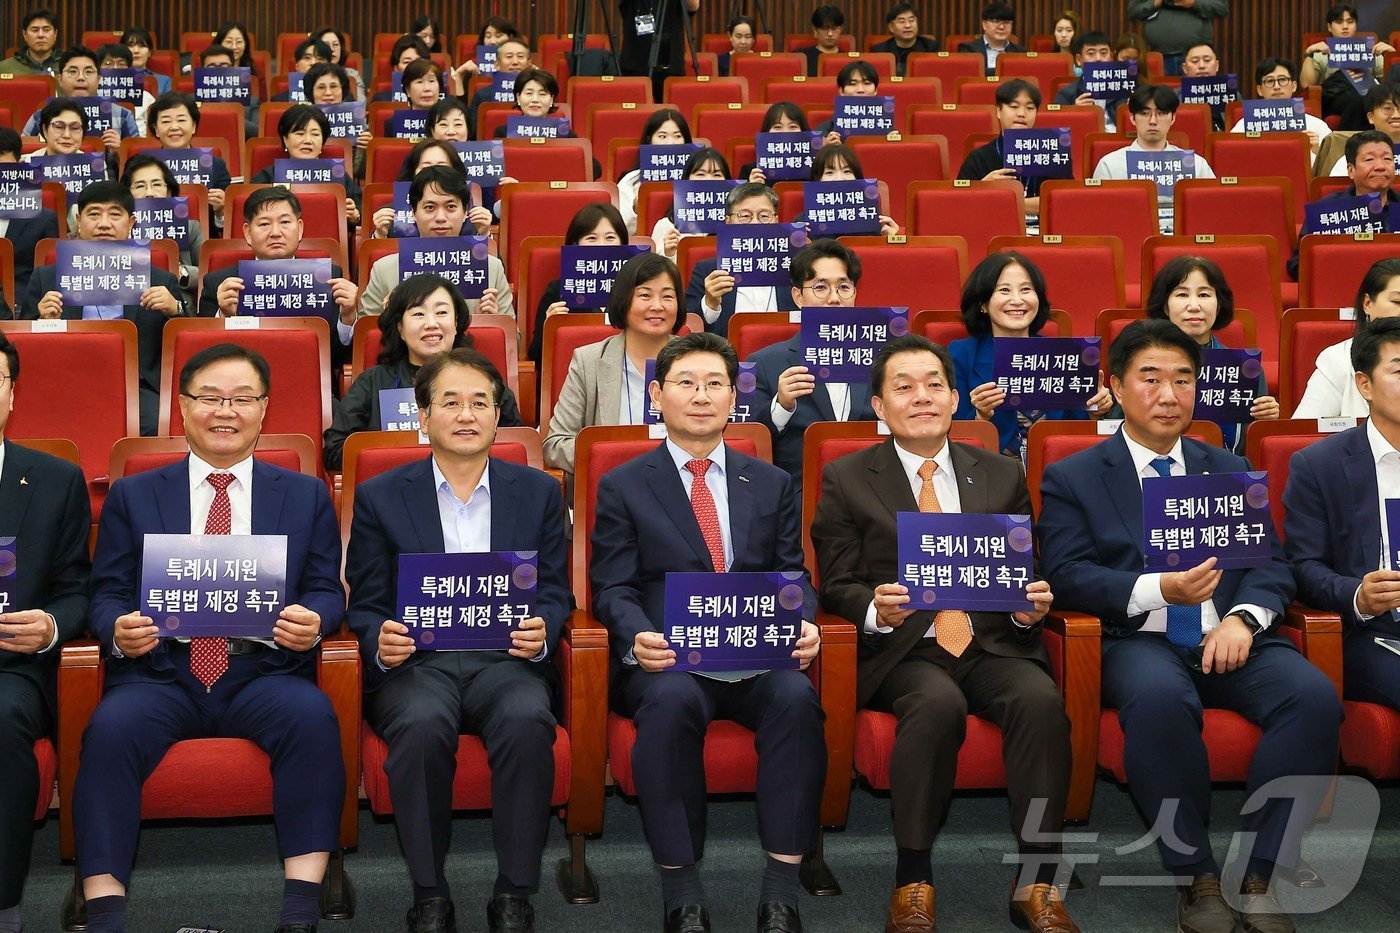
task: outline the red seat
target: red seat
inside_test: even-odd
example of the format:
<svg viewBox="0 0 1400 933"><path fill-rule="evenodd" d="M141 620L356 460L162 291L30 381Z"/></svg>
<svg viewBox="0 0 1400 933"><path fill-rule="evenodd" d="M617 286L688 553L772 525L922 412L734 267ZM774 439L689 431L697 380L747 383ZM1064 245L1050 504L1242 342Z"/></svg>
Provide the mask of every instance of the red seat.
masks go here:
<svg viewBox="0 0 1400 933"><path fill-rule="evenodd" d="M728 337L740 360L748 360L756 352L766 347L790 339L800 331L800 324L792 320L789 312L745 312L733 315L728 328Z"/></svg>
<svg viewBox="0 0 1400 933"><path fill-rule="evenodd" d="M1049 87L1052 80L1058 77L1074 76L1074 60L1069 54L1060 52L1040 53L1031 52L1027 53L1009 53L997 56L996 75L1002 82L1014 78L1036 78L1041 87Z"/></svg>
<svg viewBox="0 0 1400 933"><path fill-rule="evenodd" d="M183 458L190 452L186 437L126 437L113 444L110 457L110 475L113 482L126 476L166 466ZM310 476L317 476L318 444L305 435L263 433L259 436L253 456L259 461Z"/></svg>
<svg viewBox="0 0 1400 933"><path fill-rule="evenodd" d="M894 54L887 52L871 52L839 51L835 53L821 53L818 57L818 75L825 77L837 77L842 69L853 61L859 60L867 63L875 69L882 86L893 78L895 66Z"/></svg>
<svg viewBox="0 0 1400 933"><path fill-rule="evenodd" d="M590 140L596 150L605 148L611 140L639 140L644 126L652 114L666 107L662 104L595 103L588 106L586 110L574 110L584 113L584 124L582 128L575 127L575 131Z"/></svg>
<svg viewBox="0 0 1400 933"><path fill-rule="evenodd" d="M961 236L967 241L969 261L974 265L986 257L990 240L999 236L1021 237L1025 235L1024 188L1015 180L955 181L917 181L908 186L906 225L911 234L921 236Z"/></svg>
<svg viewBox="0 0 1400 933"><path fill-rule="evenodd" d="M595 104L628 102L638 104L652 103L652 82L646 77L622 77L611 75L598 76L575 76L568 79L563 98L574 112L586 114L588 107Z"/></svg>
<svg viewBox="0 0 1400 933"><path fill-rule="evenodd" d="M720 143L737 138L752 140L753 136L763 129L762 122L767 107L759 104L750 105L701 103L694 106L689 113L690 125L694 136ZM737 172L740 166L730 165L731 170Z"/></svg>
<svg viewBox="0 0 1400 933"><path fill-rule="evenodd" d="M871 136L851 137L848 143L861 161L865 176L885 181L890 191L890 212L893 217L900 218L906 215L906 196L911 182L937 181L950 178L946 140L939 136L906 136L902 139L894 140Z"/></svg>
<svg viewBox="0 0 1400 933"><path fill-rule="evenodd" d="M1002 82L1001 78L981 76L980 71L978 77L961 77L954 80L952 98L956 104L995 105L995 94ZM1021 79L1039 88L1039 80L1033 77Z"/></svg>
<svg viewBox="0 0 1400 933"><path fill-rule="evenodd" d="M1280 256L1292 255L1298 236L1291 182L1286 178L1244 178L1228 177L1213 179L1182 179L1175 187L1174 231L1178 235L1260 235L1275 238ZM1298 305L1298 287L1282 273L1279 278L1283 309Z"/></svg>
<svg viewBox="0 0 1400 933"><path fill-rule="evenodd" d="M1096 237L1074 236L1060 238L1052 237L994 238L989 245L990 252L1016 251L1026 256L1044 275L1052 307L1065 310L1071 317L1074 336L1092 335L1097 314L1106 308L1121 307L1125 302L1122 245L1117 237L1106 236Z"/></svg>
<svg viewBox="0 0 1400 933"><path fill-rule="evenodd" d="M1283 313L1280 329L1279 401L1282 414L1290 415L1297 409L1316 366L1317 355L1329 346L1351 338L1356 326L1353 320L1343 319L1336 308L1294 308Z"/></svg>
<svg viewBox="0 0 1400 933"><path fill-rule="evenodd" d="M934 342L946 347L952 341L965 338L969 335L959 310L924 310L916 314L912 319L910 325L911 332L921 334ZM1072 328L1069 316L1064 310L1053 309L1042 331L1046 336L1072 336Z"/></svg>
<svg viewBox="0 0 1400 933"><path fill-rule="evenodd" d="M958 105L947 103L935 106L929 105L914 105L909 108L907 125L910 133L917 136L930 135L942 136L946 140L950 173L956 176L971 149L967 144L969 137L976 134L996 134L1001 129L993 106Z"/></svg>
<svg viewBox="0 0 1400 933"><path fill-rule="evenodd" d="M197 136L224 139L228 147L228 153L225 157L230 175L236 181L245 177L245 171L242 160L246 136L245 109L241 104L229 103L200 103Z"/></svg>
<svg viewBox="0 0 1400 933"><path fill-rule="evenodd" d="M56 92L56 81L52 76L45 74L2 74L0 78L0 96L13 105L17 120L22 121L14 128L18 131L31 115L37 113Z"/></svg>
<svg viewBox="0 0 1400 933"><path fill-rule="evenodd" d="M574 351L580 347L602 340L617 333L617 329L607 323L605 315L600 313L581 313L555 316L546 320L543 340L540 379L540 426L542 431L548 432L553 407L557 400L568 372Z"/></svg>
<svg viewBox="0 0 1400 933"><path fill-rule="evenodd" d="M1106 350L1113 344L1126 326L1134 321L1145 319L1146 315L1143 310L1135 308L1109 308L1100 312L1095 323L1094 335L1100 338L1102 348ZM1257 349L1257 330L1254 316L1247 308L1236 307L1233 322L1215 333L1227 347Z"/></svg>
<svg viewBox="0 0 1400 933"><path fill-rule="evenodd" d="M592 144L585 138L561 138L557 139L506 139L504 147L504 169L506 176L515 178L520 182L593 182L594 176Z"/></svg>
<svg viewBox="0 0 1400 933"><path fill-rule="evenodd" d="M786 101L796 104L805 111L815 107L830 107L834 98L838 93L834 77L812 77L798 76L790 78L773 77L762 79L758 85L761 89L763 102L766 105Z"/></svg>
<svg viewBox="0 0 1400 933"><path fill-rule="evenodd" d="M288 157L280 137L272 136L251 138L246 144L244 162L249 178L256 176L262 169L273 169L276 160ZM322 158L338 159L344 162L347 178L353 178L353 163L351 159L353 148L349 141L338 139L330 139L325 142Z"/></svg>
<svg viewBox="0 0 1400 933"><path fill-rule="evenodd" d="M1094 181L1050 180L1041 187L1040 204L1041 233L1065 236L1100 236L1104 230L1112 230L1122 242L1125 282L1139 282L1143 243L1150 237L1158 235L1158 209L1156 184L1148 180Z"/></svg>
<svg viewBox="0 0 1400 933"><path fill-rule="evenodd" d="M903 237L901 242L887 242L882 236L841 237L840 241L854 250L861 260L863 270L858 292L859 301L865 305L906 307L913 313L928 308L959 308L961 284L968 270L966 241L956 236ZM909 274L917 268L917 276Z"/></svg>
<svg viewBox="0 0 1400 933"><path fill-rule="evenodd" d="M1352 307L1357 288L1372 265L1379 260L1400 257L1400 234L1326 235L1312 234L1299 240L1299 304L1304 307Z"/></svg>
<svg viewBox="0 0 1400 933"><path fill-rule="evenodd" d="M952 96L950 92L958 78L969 78L982 77L985 72L985 58L974 53L939 52L935 53L913 53L906 60L906 77L931 77L940 80L946 100Z"/></svg>
<svg viewBox="0 0 1400 933"><path fill-rule="evenodd" d="M528 236L562 236L576 212L588 203L610 203L617 206L617 189L613 183L552 181L547 183L522 182L500 188L500 225L498 238L505 251L503 258L509 282L518 281L518 246Z"/></svg>
<svg viewBox="0 0 1400 933"><path fill-rule="evenodd" d="M1083 147L1078 151L1082 157L1080 164L1076 169L1076 177L1091 178L1099 162L1110 153L1127 147L1132 141L1132 137L1110 132L1093 132L1083 139ZM1173 132L1168 135L1168 143L1185 149L1189 143L1183 134Z"/></svg>
<svg viewBox="0 0 1400 933"><path fill-rule="evenodd" d="M664 82L663 101L681 111L693 125L692 113L695 106L702 103L721 104L736 103L747 104L749 100L749 85L747 79L734 77L714 78L700 77L667 77Z"/></svg>
<svg viewBox="0 0 1400 933"><path fill-rule="evenodd" d="M1243 178L1284 177L1290 180L1294 214L1301 218L1311 173L1312 158L1309 138L1306 133L1278 133L1256 134L1212 133L1207 137L1205 156L1217 177L1233 176Z"/></svg>
<svg viewBox="0 0 1400 933"><path fill-rule="evenodd" d="M1177 110L1171 133L1182 137L1182 141L1175 144L1184 149L1189 149L1204 157L1208 146L1208 138L1212 130L1212 113L1208 104L1181 103ZM1126 103L1120 103L1115 114L1115 124L1121 132L1125 132L1131 138L1133 123ZM1229 174L1216 169L1213 160L1208 159L1216 175Z"/></svg>
<svg viewBox="0 0 1400 933"><path fill-rule="evenodd" d="M731 54L729 71L731 76L744 78L749 82L751 87L761 86L763 79L773 77L790 77L805 76L807 72L807 60L805 56L794 52L763 52L758 52Z"/></svg>
<svg viewBox="0 0 1400 933"><path fill-rule="evenodd" d="M506 381L508 388L519 396L518 355L518 340L515 320L510 314L472 314L468 332L476 349L488 357ZM381 337L378 316L366 316L357 320L354 330L350 368L351 381L376 361L381 347Z"/></svg>
<svg viewBox="0 0 1400 933"><path fill-rule="evenodd" d="M908 115L913 107L940 107L943 101L941 83L934 79L926 78L912 78L896 76L888 79L882 79L879 89L880 94L894 97L896 125L905 127L912 134L917 135L908 125Z"/></svg>
<svg viewBox="0 0 1400 933"><path fill-rule="evenodd" d="M728 32L706 33L701 36L701 47L704 52L716 55L731 51L731 41ZM773 36L766 33L760 33L755 37L754 46L754 52L772 52L774 48Z"/></svg>

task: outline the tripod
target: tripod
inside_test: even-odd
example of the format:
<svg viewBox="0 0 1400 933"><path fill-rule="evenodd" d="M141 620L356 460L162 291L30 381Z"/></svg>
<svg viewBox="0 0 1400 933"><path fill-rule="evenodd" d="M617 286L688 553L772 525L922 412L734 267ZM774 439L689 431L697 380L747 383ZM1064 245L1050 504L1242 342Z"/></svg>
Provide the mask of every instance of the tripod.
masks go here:
<svg viewBox="0 0 1400 933"><path fill-rule="evenodd" d="M752 4L755 18L758 20L761 32L766 33L770 31L767 22L766 11L763 0L752 0ZM735 0L731 7L731 19L743 12L743 9L746 5L743 0Z"/></svg>
<svg viewBox="0 0 1400 933"><path fill-rule="evenodd" d="M684 0L658 0L655 25L648 57L647 72L655 82L662 43L664 39L667 20L672 7L680 4ZM690 52L693 70L698 74L699 70L695 39L691 28L690 19L684 9L678 12L682 18L682 31L686 49Z"/></svg>
<svg viewBox="0 0 1400 933"><path fill-rule="evenodd" d="M571 71L577 72L579 59L585 48L590 19L590 0L576 0L572 26L573 42L569 58ZM614 64L619 60L608 3L604 2L600 4L605 30L608 35L610 50Z"/></svg>

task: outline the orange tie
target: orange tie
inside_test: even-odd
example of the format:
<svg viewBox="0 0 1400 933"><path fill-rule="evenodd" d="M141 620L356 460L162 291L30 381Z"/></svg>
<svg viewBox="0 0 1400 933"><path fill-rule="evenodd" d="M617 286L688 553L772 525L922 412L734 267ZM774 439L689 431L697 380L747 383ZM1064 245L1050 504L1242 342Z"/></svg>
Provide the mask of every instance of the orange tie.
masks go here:
<svg viewBox="0 0 1400 933"><path fill-rule="evenodd" d="M935 614L934 622L935 638L938 644L955 657L960 657L972 641L970 620L967 614L960 610L942 610ZM943 511L935 490L933 477L938 469L937 463L932 459L926 461L919 467L918 474L922 481L919 497L920 512L939 513Z"/></svg>

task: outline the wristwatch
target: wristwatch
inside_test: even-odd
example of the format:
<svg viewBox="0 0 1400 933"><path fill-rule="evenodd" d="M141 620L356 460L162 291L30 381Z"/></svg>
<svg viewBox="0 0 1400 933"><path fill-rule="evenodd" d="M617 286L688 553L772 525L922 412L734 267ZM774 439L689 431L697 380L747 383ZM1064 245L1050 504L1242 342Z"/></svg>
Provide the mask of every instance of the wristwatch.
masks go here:
<svg viewBox="0 0 1400 933"><path fill-rule="evenodd" d="M1264 630L1265 626L1255 615L1253 612L1243 609L1237 609L1233 614L1241 618L1251 632L1252 636L1256 637Z"/></svg>

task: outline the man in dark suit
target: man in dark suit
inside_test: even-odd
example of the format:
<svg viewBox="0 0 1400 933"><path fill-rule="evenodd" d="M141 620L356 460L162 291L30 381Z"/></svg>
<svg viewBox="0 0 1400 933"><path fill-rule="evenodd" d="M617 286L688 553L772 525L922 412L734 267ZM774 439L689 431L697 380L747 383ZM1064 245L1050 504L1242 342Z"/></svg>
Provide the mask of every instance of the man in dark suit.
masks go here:
<svg viewBox="0 0 1400 933"><path fill-rule="evenodd" d="M121 319L132 321L137 329L141 433L148 436L156 434L159 418L160 372L163 328L167 318L189 314L177 277L162 269L151 267L151 287L144 291L139 304L124 306L84 306L69 304L56 288L56 269L51 264L34 269L18 316L22 319L106 320ZM130 238L134 220L134 200L129 190L117 182L103 181L88 185L78 200L77 239L118 241Z"/></svg>
<svg viewBox="0 0 1400 933"><path fill-rule="evenodd" d="M1164 825L1156 840L1164 868L1179 880L1177 924L1186 931L1233 930L1239 918L1247 931L1292 931L1294 926L1270 890L1276 864L1283 873L1297 865L1302 827L1317 810L1336 767L1340 702L1328 678L1304 659L1276 629L1294 594L1293 578L1271 524L1265 527L1273 553L1268 565L1246 569L1216 570L1214 557L1179 572L1144 572L1142 478L1247 471L1250 465L1238 456L1183 436L1190 427L1200 355L1197 343L1166 320L1134 321L1111 346L1108 361L1112 390L1124 409L1124 427L1117 435L1048 467L1043 480L1043 506L1037 528L1043 569L1060 606L1099 616L1103 627L1102 694L1104 707L1116 709L1124 737L1124 759L1129 788L1150 823ZM1232 708L1263 730L1248 773L1251 794L1275 778L1290 777L1291 787L1243 817L1243 832L1254 835L1224 888L1206 828L1210 807L1210 768L1201 732L1204 706Z"/></svg>
<svg viewBox="0 0 1400 933"><path fill-rule="evenodd" d="M1351 700L1380 703L1400 710L1400 656L1382 642L1400 639L1400 564L1394 558L1395 542L1382 510L1381 501L1400 497L1400 378L1393 365L1400 354L1400 319L1378 319L1355 336L1350 345L1358 390L1371 406L1366 423L1318 441L1292 455L1285 493L1285 552L1292 563L1300 599L1304 604L1339 613L1343 621L1344 695Z"/></svg>
<svg viewBox="0 0 1400 933"><path fill-rule="evenodd" d="M705 730L714 718L729 718L754 731L759 758L757 788L760 840L766 853L757 923L759 933L799 933L802 927L797 908L799 862L817 841L820 797L826 771L823 711L809 678L794 669L701 674L668 671L677 657L663 635L666 576L669 572L802 572L800 510L785 473L724 445L723 432L734 404L738 362L732 347L717 335L701 333L675 338L659 352L650 394L662 413L668 439L652 451L604 474L599 480L590 571L595 616L608 628L615 663L612 691L614 709L632 719L637 731L632 760L645 834L660 871L666 933L701 933L711 928L698 866L705 844L706 787L703 754ZM804 670L819 651L819 632L806 620L793 655ZM811 620L816 598L807 587L803 618Z"/></svg>
<svg viewBox="0 0 1400 933"><path fill-rule="evenodd" d="M286 876L279 932L313 933L319 914L320 883L338 838L345 783L336 712L315 683L315 646L343 622L345 606L339 575L340 541L329 493L321 480L255 461L252 456L263 422L270 388L268 364L260 354L233 344L219 344L194 354L179 373L179 392L190 456L166 467L136 474L115 482L103 508L92 575L90 627L107 655L104 695L85 732L74 794L78 868L87 902L90 933L124 930L125 896L137 847L143 784L174 742L211 736L248 738L269 754L274 787L274 819ZM146 534L274 534L286 538L286 604L263 638L160 638L153 618L142 614L139 586Z"/></svg>
<svg viewBox="0 0 1400 933"><path fill-rule="evenodd" d="M957 52L967 52L979 54L985 58L985 74L990 77L996 75L996 59L1002 53L1024 53L1027 49L1010 41L1015 19L1015 10L1010 3L994 0L983 7L980 18L982 34L971 41L960 43L957 48Z"/></svg>
<svg viewBox="0 0 1400 933"><path fill-rule="evenodd" d="M55 718L55 671L62 644L81 635L86 623L89 564L87 546L91 516L85 481L77 466L4 440L4 430L13 406L20 365L18 349L0 333L0 541L9 542L0 551L0 773L5 774L6 791L0 795L0 931L19 933L20 901L32 845L34 815L40 792L47 796L52 788L41 788L33 744L51 733Z"/></svg>
<svg viewBox="0 0 1400 933"><path fill-rule="evenodd" d="M783 289L764 286L736 287L734 275L718 269L716 257L698 260L687 285L685 297L685 311L702 316L707 331L727 337L727 324L737 311L790 311L797 307ZM778 196L772 189L761 183L747 182L734 187L726 199L726 224L775 223L778 219Z"/></svg>
<svg viewBox="0 0 1400 933"><path fill-rule="evenodd" d="M33 266L34 252L39 240L58 237L57 215L51 210L42 207L37 217L17 219L0 217L0 236L10 240L14 255L14 294L5 295L0 288L0 318L11 318L26 292ZM18 163L22 150L21 138L14 129L0 126L0 165Z"/></svg>
<svg viewBox="0 0 1400 933"><path fill-rule="evenodd" d="M857 674L857 704L894 713L899 720L889 768L898 863L886 930L918 931L935 929L931 849L948 808L969 711L1001 726L1009 799L1024 867L1013 876L1011 910L1018 925L1041 931L1074 931L1055 882L1070 769L1069 723L1040 638L1040 623L1051 605L1050 587L1043 581L1030 582L1025 592L1034 609L1014 614L912 611L907 588L898 583L897 513L923 511L1030 514L1030 498L1019 461L948 440L948 431L957 403L952 360L947 351L920 335L893 338L876 356L870 377L875 414L889 426L892 439L836 460L824 469L822 495L810 530L819 563L823 607L862 628Z"/></svg>
<svg viewBox="0 0 1400 933"><path fill-rule="evenodd" d="M456 915L444 869L450 836L457 739L463 729L481 735L491 768L493 827L499 869L487 913L491 931L533 931L530 895L538 886L541 856L547 835L554 770L556 676L551 660L574 602L568 589L563 502L558 481L537 470L490 458L505 382L490 361L477 351L461 347L433 358L421 368L415 384L421 428L431 443L431 455L367 481L357 488L345 573L351 589L349 624L361 641L367 679L366 716L389 747L386 766L399 836L415 891L407 925L412 932L453 930ZM538 553L538 582L530 616L511 633L514 646L507 651L420 651L398 614L398 554L533 550Z"/></svg>
<svg viewBox="0 0 1400 933"><path fill-rule="evenodd" d="M1394 145L1386 133L1373 129L1355 133L1347 139L1344 152L1348 176L1352 183L1348 188L1332 192L1313 203L1325 206L1326 202L1362 196L1378 195L1385 224L1384 233L1400 232L1400 223L1393 219L1397 215L1390 209L1396 203ZM1295 251L1287 261L1287 269L1291 277L1296 279L1299 272L1301 248L1295 245ZM1320 231L1305 215L1300 232L1300 238Z"/></svg>
<svg viewBox="0 0 1400 933"><path fill-rule="evenodd" d="M885 13L885 23L891 34L891 38L870 46L873 52L889 52L895 56L895 75L905 76L908 56L915 53L935 53L940 50L937 39L919 34L919 24L917 11L911 2L896 2Z"/></svg>
<svg viewBox="0 0 1400 933"><path fill-rule="evenodd" d="M793 493L800 498L804 432L810 424L821 421L862 421L875 419L868 383L825 383L818 387L816 377L801 361L801 334L754 353L756 385L753 409L757 420L768 426L773 435L774 463L794 477ZM791 299L798 307L854 306L862 268L857 254L836 240L822 239L796 252L790 265Z"/></svg>

